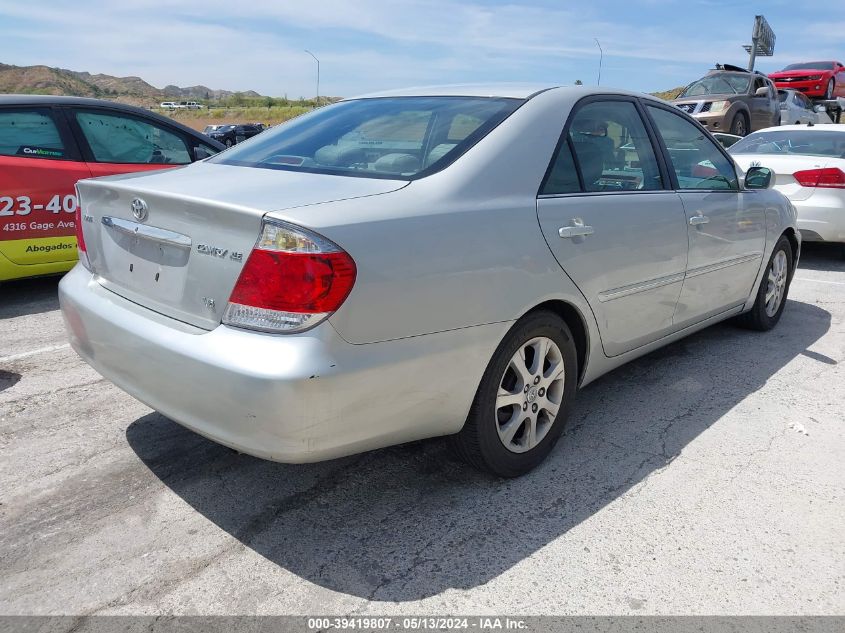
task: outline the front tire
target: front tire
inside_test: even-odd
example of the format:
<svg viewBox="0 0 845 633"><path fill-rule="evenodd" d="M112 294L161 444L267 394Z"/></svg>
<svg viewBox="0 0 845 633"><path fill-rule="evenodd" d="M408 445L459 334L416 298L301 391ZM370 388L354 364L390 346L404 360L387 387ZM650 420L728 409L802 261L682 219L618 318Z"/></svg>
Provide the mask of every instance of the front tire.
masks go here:
<svg viewBox="0 0 845 633"><path fill-rule="evenodd" d="M551 451L561 434L577 388L577 355L571 332L563 320L551 312L540 311L527 315L514 326L496 350L483 376L464 427L453 439L456 451L462 459L475 467L501 477L515 477L526 473L541 463Z"/></svg>
<svg viewBox="0 0 845 633"><path fill-rule="evenodd" d="M781 236L774 249L759 287L755 301L751 310L737 318L737 322L743 327L759 331L767 331L772 329L779 321L785 306L792 275L793 257L790 241L785 236Z"/></svg>
<svg viewBox="0 0 845 633"><path fill-rule="evenodd" d="M826 100L832 100L834 95L835 87L835 82L833 78L831 78L828 83L824 98Z"/></svg>
<svg viewBox="0 0 845 633"><path fill-rule="evenodd" d="M735 135L744 137L749 131L747 119L745 113L740 112L735 115L730 127L730 133Z"/></svg>

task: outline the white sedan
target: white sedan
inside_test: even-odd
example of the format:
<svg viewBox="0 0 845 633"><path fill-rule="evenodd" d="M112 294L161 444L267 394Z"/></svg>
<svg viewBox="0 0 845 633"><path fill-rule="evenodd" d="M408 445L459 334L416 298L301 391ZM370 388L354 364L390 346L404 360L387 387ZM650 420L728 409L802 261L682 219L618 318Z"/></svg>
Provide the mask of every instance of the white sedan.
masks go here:
<svg viewBox="0 0 845 633"><path fill-rule="evenodd" d="M843 255L845 255L845 125L825 124L812 126L791 125L764 129L749 135L731 147L729 152L743 171L755 166L765 166L776 173L775 189L787 196L797 209L799 228L805 241L825 241L843 243Z"/></svg>

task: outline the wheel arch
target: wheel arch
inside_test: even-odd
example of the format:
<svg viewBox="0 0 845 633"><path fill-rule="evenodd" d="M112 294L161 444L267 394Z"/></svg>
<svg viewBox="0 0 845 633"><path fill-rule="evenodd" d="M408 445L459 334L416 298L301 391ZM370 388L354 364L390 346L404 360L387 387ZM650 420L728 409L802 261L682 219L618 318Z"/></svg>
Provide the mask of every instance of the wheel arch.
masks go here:
<svg viewBox="0 0 845 633"><path fill-rule="evenodd" d="M549 311L560 317L567 325L573 337L578 365L578 380L579 386L584 376L590 347L589 328L580 310L571 303L558 299L552 299L539 304L527 312L523 317L539 311Z"/></svg>
<svg viewBox="0 0 845 633"><path fill-rule="evenodd" d="M795 229L792 227L787 227L781 235L787 237L791 247L793 259L793 269L790 273L790 277L794 273L795 267L796 269L800 252L800 241Z"/></svg>

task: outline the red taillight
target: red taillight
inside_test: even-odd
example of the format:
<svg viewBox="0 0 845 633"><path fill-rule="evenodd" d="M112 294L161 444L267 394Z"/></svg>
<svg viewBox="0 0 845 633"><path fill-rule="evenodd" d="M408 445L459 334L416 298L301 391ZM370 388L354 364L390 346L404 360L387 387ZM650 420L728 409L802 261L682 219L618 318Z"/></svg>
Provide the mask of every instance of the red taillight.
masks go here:
<svg viewBox="0 0 845 633"><path fill-rule="evenodd" d="M845 188L845 172L836 167L797 171L792 175L800 185L804 187L817 188Z"/></svg>
<svg viewBox="0 0 845 633"><path fill-rule="evenodd" d="M254 249L248 258L230 298L231 302L249 306L274 310L310 314L333 312L338 309L351 291L357 271L353 261L345 252L319 253L300 253L278 252Z"/></svg>
<svg viewBox="0 0 845 633"><path fill-rule="evenodd" d="M270 332L297 332L314 326L339 308L351 291L356 278L356 266L351 257L338 246L323 237L302 228L275 221L266 221L263 226L261 235L246 262L232 292L222 321L229 325Z"/></svg>

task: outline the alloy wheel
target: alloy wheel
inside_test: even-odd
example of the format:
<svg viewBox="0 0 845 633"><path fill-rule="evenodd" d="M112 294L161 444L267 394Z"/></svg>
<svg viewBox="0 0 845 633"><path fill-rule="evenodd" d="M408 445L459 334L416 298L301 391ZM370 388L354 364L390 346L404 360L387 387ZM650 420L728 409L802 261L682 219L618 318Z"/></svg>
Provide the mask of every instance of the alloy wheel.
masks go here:
<svg viewBox="0 0 845 633"><path fill-rule="evenodd" d="M521 345L511 358L499 383L495 407L495 418L499 437L505 447L511 452L524 453L535 447L546 437L554 422L563 399L565 374L563 356L557 344L548 337L535 337Z"/></svg>
<svg viewBox="0 0 845 633"><path fill-rule="evenodd" d="M778 312L784 297L788 273L787 268L787 258L784 250L779 250L774 257L768 271L767 288L765 296L765 308L767 316L772 317Z"/></svg>

